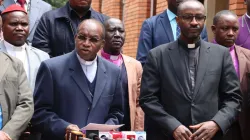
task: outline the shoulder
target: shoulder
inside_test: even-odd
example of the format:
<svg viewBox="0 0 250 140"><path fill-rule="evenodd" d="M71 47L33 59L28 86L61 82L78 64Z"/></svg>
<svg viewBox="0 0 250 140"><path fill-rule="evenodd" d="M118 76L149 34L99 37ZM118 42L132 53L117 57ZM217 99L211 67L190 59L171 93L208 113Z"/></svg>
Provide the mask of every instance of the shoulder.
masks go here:
<svg viewBox="0 0 250 140"><path fill-rule="evenodd" d="M137 67L135 68L141 68L142 67L140 62L134 58L123 54L122 56L123 56L124 61L128 61L134 65Z"/></svg>
<svg viewBox="0 0 250 140"><path fill-rule="evenodd" d="M236 45L236 47L235 45L236 49L239 49L246 57L250 62L250 50L247 49Z"/></svg>
<svg viewBox="0 0 250 140"><path fill-rule="evenodd" d="M1 58L6 60L7 62L8 63L14 67L14 68L19 69L23 67L22 64L22 62L18 59L7 54L3 52L0 52L0 54Z"/></svg>
<svg viewBox="0 0 250 140"><path fill-rule="evenodd" d="M98 20L103 23L105 22L105 19L106 21L109 17L106 15L98 12L93 9L91 9L92 14L91 12L93 18L97 19Z"/></svg>
<svg viewBox="0 0 250 140"><path fill-rule="evenodd" d="M210 42L202 41L202 45L210 47L212 51L220 52L224 52L228 51L228 48L225 47L221 45L212 43Z"/></svg>
<svg viewBox="0 0 250 140"><path fill-rule="evenodd" d="M101 58L103 57L98 56L98 61L99 61L103 64L106 69L106 70L111 71L115 71L120 72L120 71L119 67L114 64L110 62L105 59Z"/></svg>
<svg viewBox="0 0 250 140"><path fill-rule="evenodd" d="M31 51L38 55L38 56L49 59L49 57L48 53L45 52L41 50L31 46L29 46Z"/></svg>
<svg viewBox="0 0 250 140"><path fill-rule="evenodd" d="M42 0L38 0L39 4L39 6L42 8L46 8L44 7L48 8L52 8L52 6L48 3Z"/></svg>
<svg viewBox="0 0 250 140"><path fill-rule="evenodd" d="M68 61L71 56L71 53L67 53L67 54L51 58L46 60L41 63L43 63L48 67L51 69L61 69L69 64Z"/></svg>

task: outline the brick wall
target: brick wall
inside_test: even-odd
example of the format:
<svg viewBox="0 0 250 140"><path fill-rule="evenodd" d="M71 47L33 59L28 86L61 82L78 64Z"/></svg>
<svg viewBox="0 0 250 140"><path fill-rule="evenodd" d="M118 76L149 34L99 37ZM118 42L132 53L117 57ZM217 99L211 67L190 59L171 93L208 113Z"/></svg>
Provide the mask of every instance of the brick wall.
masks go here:
<svg viewBox="0 0 250 140"><path fill-rule="evenodd" d="M166 10L168 5L167 0L156 0L156 14L162 13L165 9Z"/></svg>
<svg viewBox="0 0 250 140"><path fill-rule="evenodd" d="M101 0L92 0L92 2L91 7L95 10L99 12L101 11Z"/></svg>
<svg viewBox="0 0 250 140"><path fill-rule="evenodd" d="M144 20L150 16L150 0L126 0L125 3L124 21L126 32L126 39L125 44L123 49L123 53L133 57L136 57L137 48L138 44L138 40L142 23Z"/></svg>
<svg viewBox="0 0 250 140"><path fill-rule="evenodd" d="M235 12L238 16L242 16L246 11L246 5L244 4L244 0L229 0L229 9Z"/></svg>
<svg viewBox="0 0 250 140"><path fill-rule="evenodd" d="M122 0L102 0L102 7L101 9L102 13L103 13L111 17L117 18L121 19L122 17Z"/></svg>

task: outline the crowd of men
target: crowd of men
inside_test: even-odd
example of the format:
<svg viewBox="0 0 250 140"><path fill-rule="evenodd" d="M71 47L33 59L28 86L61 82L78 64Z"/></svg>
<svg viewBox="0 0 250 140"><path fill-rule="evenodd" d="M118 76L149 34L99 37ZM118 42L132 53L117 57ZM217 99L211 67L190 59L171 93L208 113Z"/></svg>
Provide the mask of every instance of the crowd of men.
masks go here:
<svg viewBox="0 0 250 140"><path fill-rule="evenodd" d="M1 19L0 25L2 33L2 40L0 46L0 140L18 140L29 125L29 140L63 140L67 131L78 131L89 123L108 124L112 125L125 124L118 130L123 131L146 131L148 140L250 140L250 28L250 0L245 0L248 12L238 19L236 14L228 10L219 11L214 17L211 29L214 35L213 41L208 43L207 32L209 28L205 28L206 15L202 0L168 0L168 8L162 13L145 20L142 25L138 46L137 60L122 53L126 33L124 25L121 20L104 15L91 8L91 0L69 0L64 7L52 10L50 5L41 0L0 0Z"/></svg>

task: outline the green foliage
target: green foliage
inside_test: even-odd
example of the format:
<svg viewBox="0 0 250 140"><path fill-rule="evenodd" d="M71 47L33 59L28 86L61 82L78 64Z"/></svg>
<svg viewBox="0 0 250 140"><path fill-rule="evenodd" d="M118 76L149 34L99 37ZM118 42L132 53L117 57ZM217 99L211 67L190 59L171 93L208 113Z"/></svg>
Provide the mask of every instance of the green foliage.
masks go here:
<svg viewBox="0 0 250 140"><path fill-rule="evenodd" d="M43 1L47 2L52 5L54 9L57 8L64 6L65 4L68 0L45 0Z"/></svg>

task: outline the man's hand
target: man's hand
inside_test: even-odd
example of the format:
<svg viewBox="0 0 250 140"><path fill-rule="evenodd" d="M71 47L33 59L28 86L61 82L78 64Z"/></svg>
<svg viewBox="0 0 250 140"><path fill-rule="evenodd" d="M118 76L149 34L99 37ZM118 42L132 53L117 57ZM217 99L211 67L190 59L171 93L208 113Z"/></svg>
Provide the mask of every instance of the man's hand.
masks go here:
<svg viewBox="0 0 250 140"><path fill-rule="evenodd" d="M178 126L180 127L177 127L173 133L174 138L176 139L174 140L189 140L189 138L192 134L189 129L182 125Z"/></svg>
<svg viewBox="0 0 250 140"><path fill-rule="evenodd" d="M11 140L11 137L10 139L9 135L2 131L0 131L0 140Z"/></svg>
<svg viewBox="0 0 250 140"><path fill-rule="evenodd" d="M190 140L209 140L213 138L214 136L219 130L220 129L218 125L213 121L209 121L202 123L192 126L189 127L197 132L194 133L190 136Z"/></svg>
<svg viewBox="0 0 250 140"><path fill-rule="evenodd" d="M73 131L80 131L79 127L77 125L71 124L67 126L66 131L66 132Z"/></svg>

